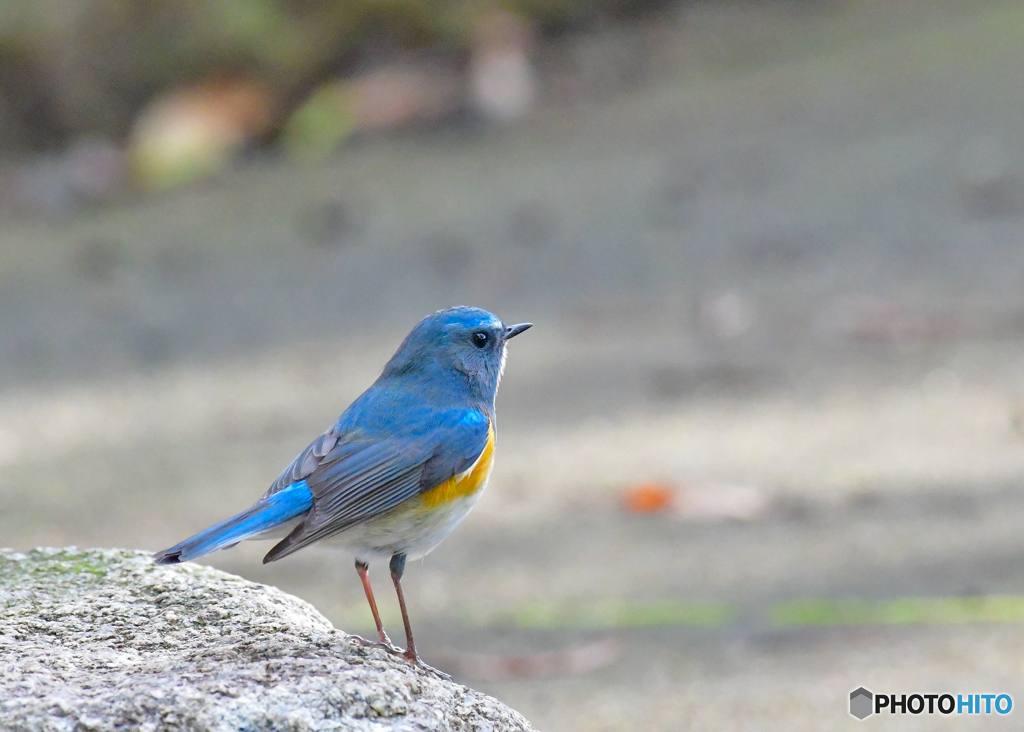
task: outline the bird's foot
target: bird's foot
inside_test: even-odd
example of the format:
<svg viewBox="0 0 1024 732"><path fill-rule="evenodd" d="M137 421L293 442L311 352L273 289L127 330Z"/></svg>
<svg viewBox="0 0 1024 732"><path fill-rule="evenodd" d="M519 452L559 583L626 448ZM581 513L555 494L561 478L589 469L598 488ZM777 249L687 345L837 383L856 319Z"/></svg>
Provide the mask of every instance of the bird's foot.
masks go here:
<svg viewBox="0 0 1024 732"><path fill-rule="evenodd" d="M370 641L357 635L351 635L350 637L361 646L369 648L378 648L384 650L392 655L405 657L405 651L394 645L386 635L381 641Z"/></svg>
<svg viewBox="0 0 1024 732"><path fill-rule="evenodd" d="M414 666L425 672L433 675L445 681L453 681L451 676L423 662L416 653L401 649L393 644L385 634L383 641L370 641L357 635L350 636L358 645L368 648L377 648L385 651L392 655L401 657Z"/></svg>
<svg viewBox="0 0 1024 732"><path fill-rule="evenodd" d="M431 674L445 681L453 681L451 676L423 662L416 653L407 650L402 652L402 656L412 665L427 673Z"/></svg>

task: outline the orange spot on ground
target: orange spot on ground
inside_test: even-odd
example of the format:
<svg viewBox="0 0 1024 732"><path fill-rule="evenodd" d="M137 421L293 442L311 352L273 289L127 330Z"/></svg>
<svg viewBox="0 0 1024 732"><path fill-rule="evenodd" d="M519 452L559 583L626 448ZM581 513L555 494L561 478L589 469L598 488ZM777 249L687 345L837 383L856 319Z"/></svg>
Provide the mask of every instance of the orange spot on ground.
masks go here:
<svg viewBox="0 0 1024 732"><path fill-rule="evenodd" d="M676 488L668 483L656 482L649 482L632 485L623 490L621 497L623 509L627 512L641 514L664 512L673 509L676 497Z"/></svg>

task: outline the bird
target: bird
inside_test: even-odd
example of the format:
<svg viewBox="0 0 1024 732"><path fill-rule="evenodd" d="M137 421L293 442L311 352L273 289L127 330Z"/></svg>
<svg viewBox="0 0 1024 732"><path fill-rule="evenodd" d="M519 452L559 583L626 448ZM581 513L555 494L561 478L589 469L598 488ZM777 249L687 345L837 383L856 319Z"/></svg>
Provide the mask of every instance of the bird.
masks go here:
<svg viewBox="0 0 1024 732"><path fill-rule="evenodd" d="M446 676L423 663L417 652L401 583L407 559L418 559L429 553L464 519L483 492L492 469L496 436L495 397L505 366L508 341L532 327L532 323L506 325L489 311L461 305L432 313L413 327L373 384L344 411L336 423L302 450L253 506L153 556L157 564L174 564L192 560L248 539L279 539L262 560L265 565L322 540L340 546L355 557L355 566L376 626L379 642L360 641L402 656L414 666ZM369 578L370 563L387 558L406 633L406 650L395 647L383 627Z"/></svg>

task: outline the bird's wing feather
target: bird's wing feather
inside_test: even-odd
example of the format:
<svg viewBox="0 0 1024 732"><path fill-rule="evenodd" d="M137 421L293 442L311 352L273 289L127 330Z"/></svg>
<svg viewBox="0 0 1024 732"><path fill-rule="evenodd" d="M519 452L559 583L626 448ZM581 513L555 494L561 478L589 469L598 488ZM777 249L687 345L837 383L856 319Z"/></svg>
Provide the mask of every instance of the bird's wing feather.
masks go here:
<svg viewBox="0 0 1024 732"><path fill-rule="evenodd" d="M337 426L331 428L306 447L280 475L270 487L264 496L265 498L309 476L324 460L338 444L339 438Z"/></svg>
<svg viewBox="0 0 1024 732"><path fill-rule="evenodd" d="M343 435L311 472L303 476L313 496L313 507L304 520L290 535L271 550L264 561L273 561L312 543L379 516L403 502L442 483L471 466L487 446L489 418L477 409L450 410L438 416L434 425L415 436L395 435L379 440L368 439L364 436L348 440ZM292 465L301 464L312 449L312 444Z"/></svg>

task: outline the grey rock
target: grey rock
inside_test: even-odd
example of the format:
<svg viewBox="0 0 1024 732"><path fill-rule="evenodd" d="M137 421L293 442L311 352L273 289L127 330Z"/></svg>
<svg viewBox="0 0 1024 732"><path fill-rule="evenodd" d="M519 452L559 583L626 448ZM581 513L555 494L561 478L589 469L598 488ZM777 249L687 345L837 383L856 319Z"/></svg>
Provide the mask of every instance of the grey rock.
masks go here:
<svg viewBox="0 0 1024 732"><path fill-rule="evenodd" d="M123 550L36 549L26 554L0 549L0 730L47 732L138 730L236 731L283 730L298 732L310 730L503 732L534 729L522 716L483 694L423 672L377 648L367 648L336 628L309 604L278 590L199 565L156 566L147 553Z"/></svg>

